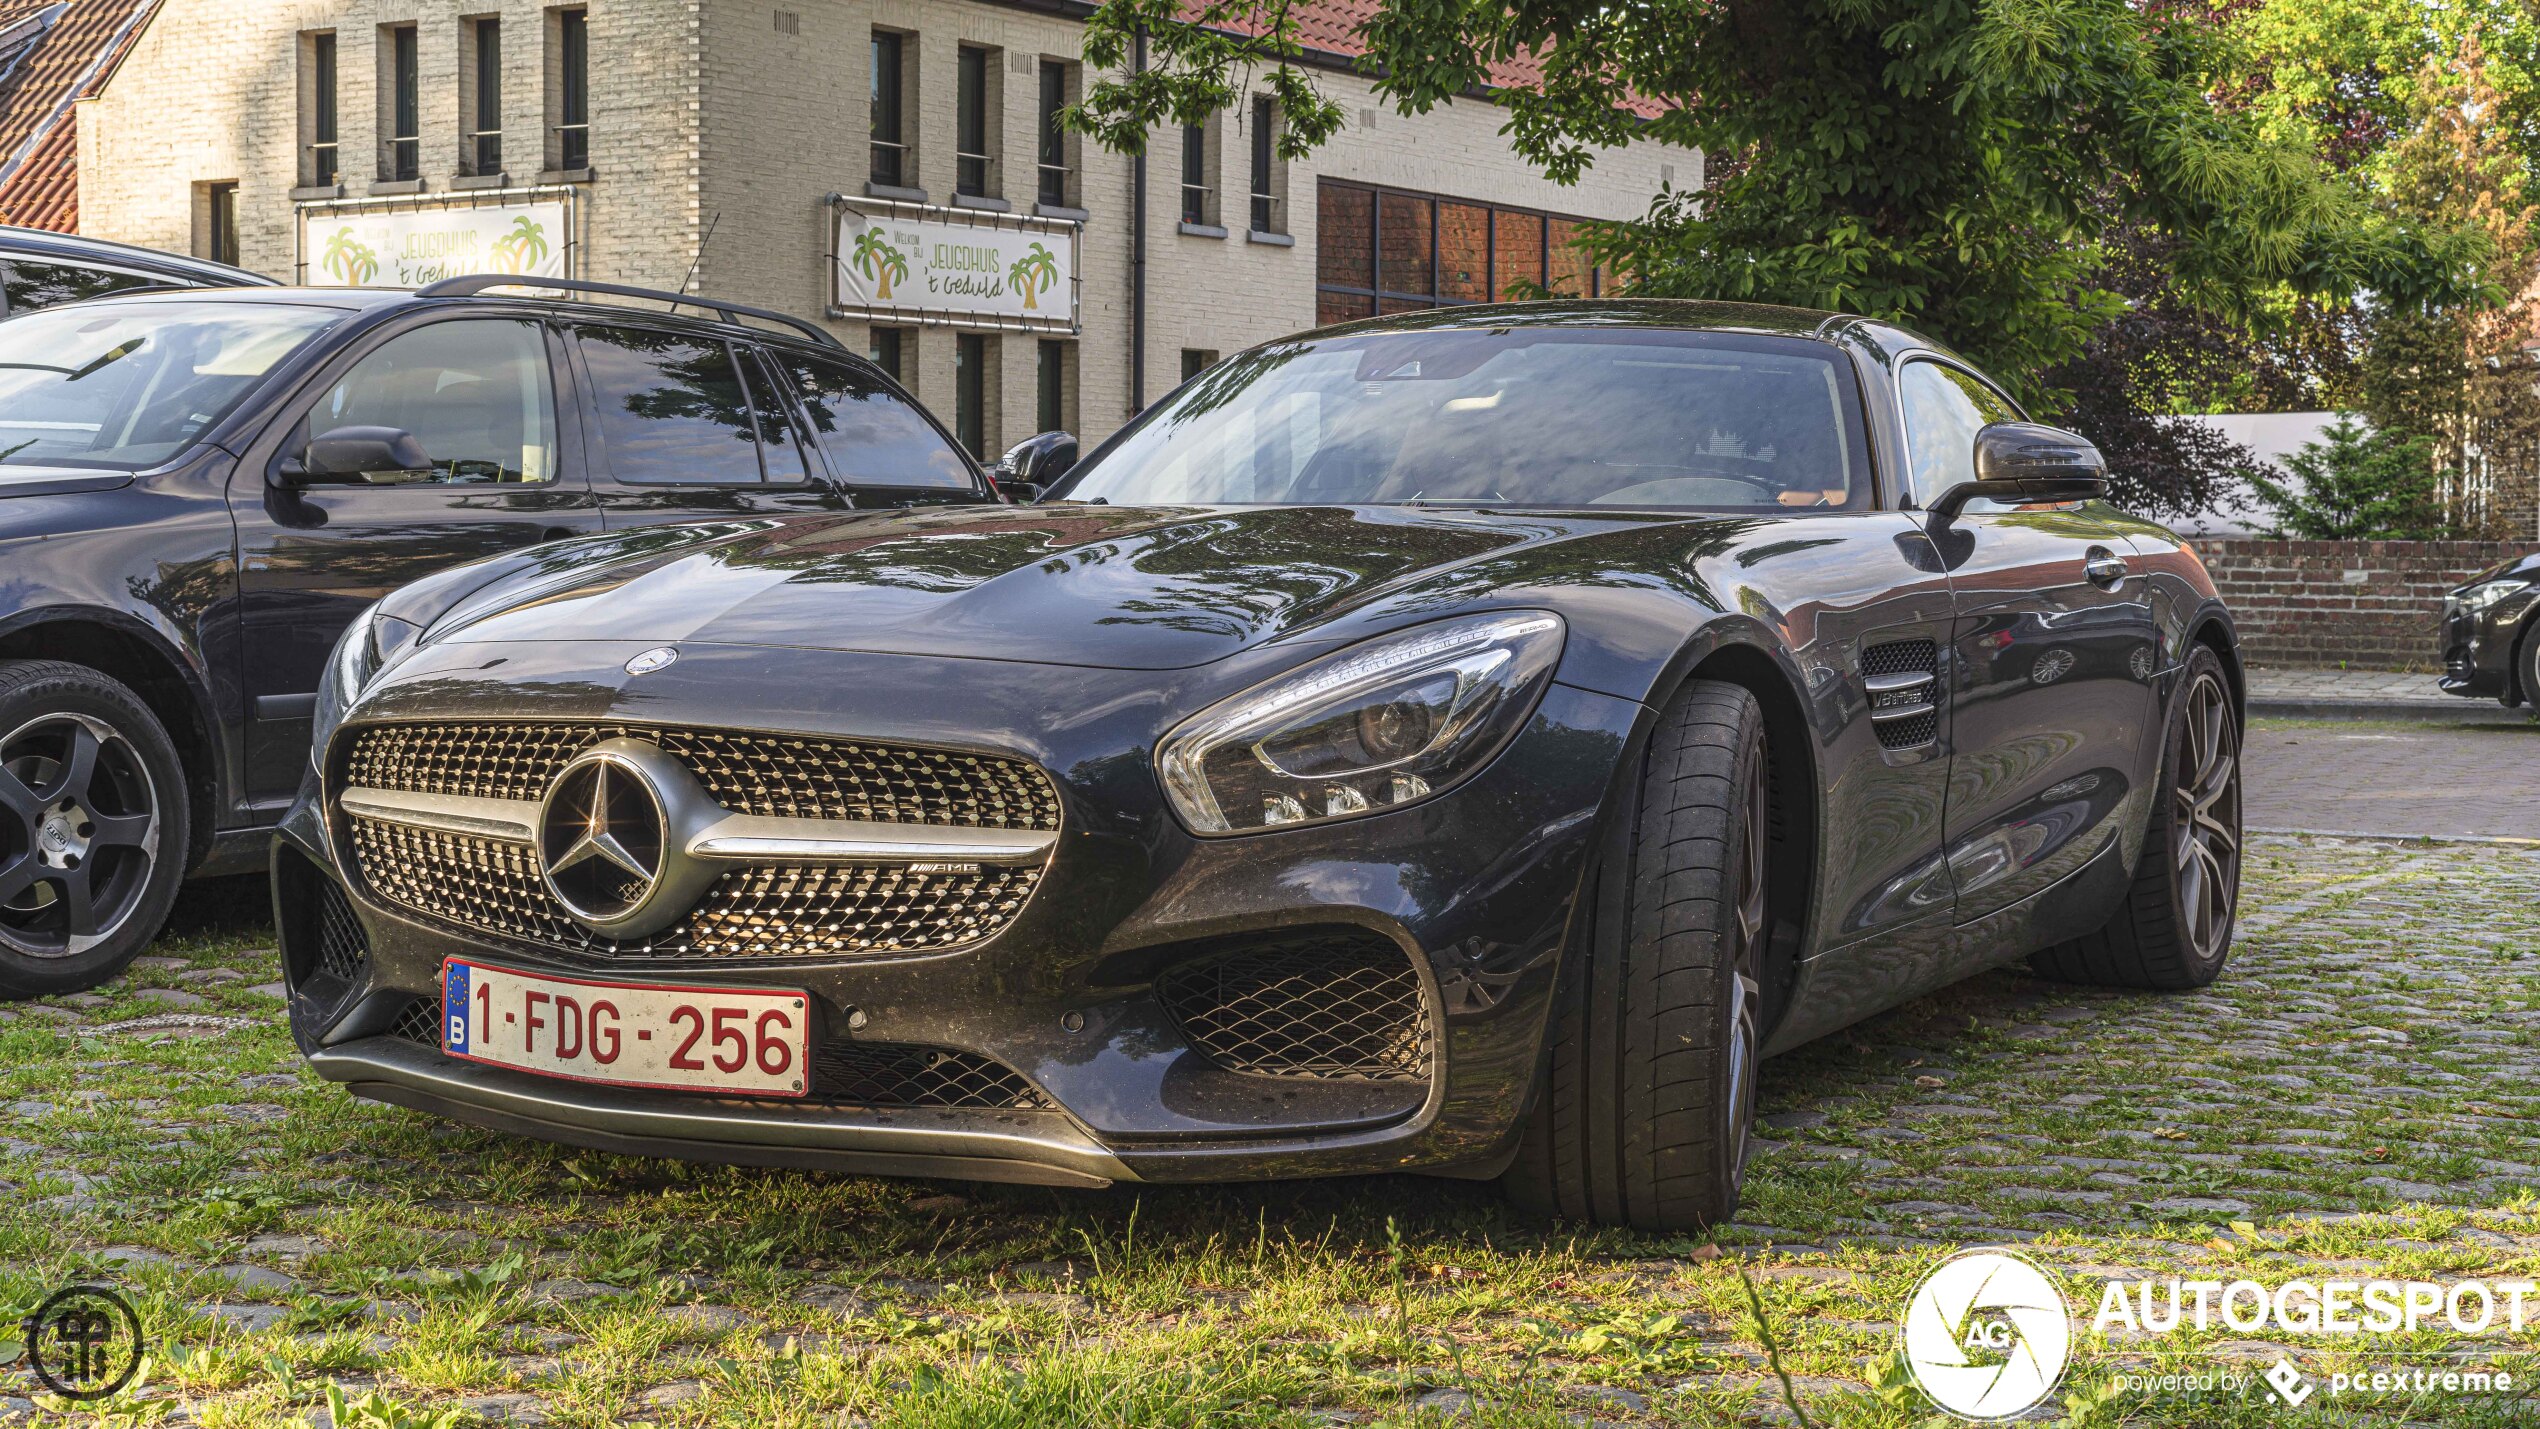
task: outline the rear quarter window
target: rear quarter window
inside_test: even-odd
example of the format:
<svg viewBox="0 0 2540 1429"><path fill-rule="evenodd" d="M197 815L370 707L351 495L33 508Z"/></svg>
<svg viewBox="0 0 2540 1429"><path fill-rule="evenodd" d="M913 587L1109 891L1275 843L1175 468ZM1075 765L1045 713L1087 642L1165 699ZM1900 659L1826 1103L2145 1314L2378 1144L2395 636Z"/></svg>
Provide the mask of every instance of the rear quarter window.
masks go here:
<svg viewBox="0 0 2540 1429"><path fill-rule="evenodd" d="M979 485L970 462L909 402L871 376L842 363L791 352L778 354L779 365L795 386L814 435L839 480L854 485L976 491Z"/></svg>

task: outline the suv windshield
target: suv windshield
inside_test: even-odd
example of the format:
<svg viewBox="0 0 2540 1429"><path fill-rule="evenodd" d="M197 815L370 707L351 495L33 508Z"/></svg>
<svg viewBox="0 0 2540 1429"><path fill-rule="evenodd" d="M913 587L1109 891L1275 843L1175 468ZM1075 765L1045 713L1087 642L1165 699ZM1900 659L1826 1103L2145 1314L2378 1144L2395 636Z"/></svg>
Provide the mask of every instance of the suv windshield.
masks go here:
<svg viewBox="0 0 2540 1429"><path fill-rule="evenodd" d="M344 314L339 308L236 302L88 304L43 310L0 323L0 465L39 465L137 470L161 464L191 443L285 357Z"/></svg>
<svg viewBox="0 0 2540 1429"><path fill-rule="evenodd" d="M1188 382L1057 493L1063 499L1131 504L1394 503L1781 510L1867 506L1870 474L1853 377L1839 349L1812 340L1659 329L1513 328L1377 334L1270 345L1238 356Z"/></svg>

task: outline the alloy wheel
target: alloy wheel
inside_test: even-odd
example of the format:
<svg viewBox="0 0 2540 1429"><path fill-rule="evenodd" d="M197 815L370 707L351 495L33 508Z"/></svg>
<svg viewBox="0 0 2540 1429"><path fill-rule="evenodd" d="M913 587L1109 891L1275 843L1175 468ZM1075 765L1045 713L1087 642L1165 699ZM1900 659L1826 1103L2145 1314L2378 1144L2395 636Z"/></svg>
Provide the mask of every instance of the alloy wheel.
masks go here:
<svg viewBox="0 0 2540 1429"><path fill-rule="evenodd" d="M1744 796L1742 818L1743 849L1732 894L1737 945L1733 951L1726 1099L1729 1186L1733 1197L1743 1181L1749 1149L1760 1064L1760 1026L1762 962L1769 939L1769 841L1767 765L1765 751L1759 740Z"/></svg>
<svg viewBox="0 0 2540 1429"><path fill-rule="evenodd" d="M2170 829L2172 864L2187 941L2197 958L2208 963L2222 957L2230 940L2239 878L2242 832L2237 732L2228 695L2215 675L2200 672L2187 692L2173 759L2174 781Z"/></svg>
<svg viewBox="0 0 2540 1429"><path fill-rule="evenodd" d="M0 946L36 957L67 957L82 954L114 933L141 902L157 852L159 821L156 793L138 748L110 724L82 713L41 716L0 738Z"/></svg>

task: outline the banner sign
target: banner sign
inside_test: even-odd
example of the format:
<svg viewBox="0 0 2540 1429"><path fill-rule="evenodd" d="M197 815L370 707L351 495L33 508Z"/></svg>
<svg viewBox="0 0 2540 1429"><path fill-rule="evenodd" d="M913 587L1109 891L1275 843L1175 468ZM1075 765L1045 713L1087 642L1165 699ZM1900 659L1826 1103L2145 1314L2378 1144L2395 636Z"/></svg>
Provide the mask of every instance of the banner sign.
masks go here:
<svg viewBox="0 0 2540 1429"><path fill-rule="evenodd" d="M466 274L499 273L533 277L565 277L570 226L567 206L561 199L472 206L412 207L378 210L302 209L302 255L306 281L316 285L412 287Z"/></svg>
<svg viewBox="0 0 2540 1429"><path fill-rule="evenodd" d="M834 315L1074 332L1077 327L1077 228L1073 223L883 201L835 200Z"/></svg>

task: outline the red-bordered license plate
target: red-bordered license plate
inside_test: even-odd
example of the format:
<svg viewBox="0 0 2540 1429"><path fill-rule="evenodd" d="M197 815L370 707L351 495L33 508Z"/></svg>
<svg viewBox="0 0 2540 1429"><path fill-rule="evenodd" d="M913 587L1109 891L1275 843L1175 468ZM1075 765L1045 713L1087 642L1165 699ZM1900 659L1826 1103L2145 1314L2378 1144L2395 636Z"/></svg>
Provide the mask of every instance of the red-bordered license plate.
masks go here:
<svg viewBox="0 0 2540 1429"><path fill-rule="evenodd" d="M809 1036L808 996L800 990L699 987L597 980L530 973L452 958L445 962L441 1045L450 1056L559 1078L630 1086L792 1097L806 1095Z"/></svg>

